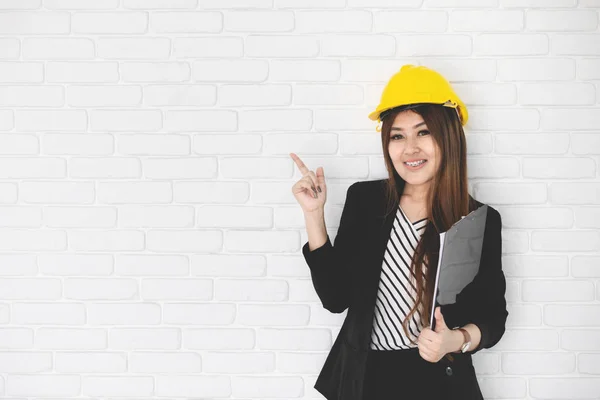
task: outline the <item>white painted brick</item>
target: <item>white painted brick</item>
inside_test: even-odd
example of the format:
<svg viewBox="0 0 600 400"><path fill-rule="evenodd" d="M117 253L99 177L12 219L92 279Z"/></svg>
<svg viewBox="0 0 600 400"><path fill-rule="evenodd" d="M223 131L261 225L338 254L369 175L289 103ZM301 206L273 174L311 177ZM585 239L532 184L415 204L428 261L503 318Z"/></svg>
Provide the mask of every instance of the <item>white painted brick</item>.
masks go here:
<svg viewBox="0 0 600 400"><path fill-rule="evenodd" d="M203 230L199 231L191 230L162 230L157 229L148 231L146 238L146 249L155 252L192 252L214 252L221 251L223 246L223 238L221 230Z"/></svg>
<svg viewBox="0 0 600 400"><path fill-rule="evenodd" d="M242 82L246 83L253 82L262 82L267 79L269 72L269 63L265 60L220 59L222 60L203 60L195 61L192 66L192 77L194 81L201 81L210 82L214 81L235 82Z"/></svg>
<svg viewBox="0 0 600 400"><path fill-rule="evenodd" d="M117 215L117 209L108 207L65 207L51 206L44 209L44 224L49 227L53 227L57 228L64 227L89 228L105 228L116 227Z"/></svg>
<svg viewBox="0 0 600 400"><path fill-rule="evenodd" d="M18 228L39 228L42 223L42 209L38 207L26 206L13 206L5 207L0 207L0 223L4 229L13 227Z"/></svg>
<svg viewBox="0 0 600 400"><path fill-rule="evenodd" d="M42 0L23 0L16 2L8 0L3 0L5 1L0 2L0 10L23 10L39 8L42 4Z"/></svg>
<svg viewBox="0 0 600 400"><path fill-rule="evenodd" d="M125 372L127 369L127 357L125 353L105 352L84 353L60 352L56 352L55 357L55 369L57 372L72 373L114 373Z"/></svg>
<svg viewBox="0 0 600 400"><path fill-rule="evenodd" d="M0 178L18 179L19 178L64 178L66 175L66 161L60 158L48 157L29 158L19 157L3 157L0 161Z"/></svg>
<svg viewBox="0 0 600 400"><path fill-rule="evenodd" d="M278 8L308 9L323 8L342 8L346 7L346 0L275 0L275 7Z"/></svg>
<svg viewBox="0 0 600 400"><path fill-rule="evenodd" d="M600 208L596 207L579 207L575 209L575 226L579 228L600 228Z"/></svg>
<svg viewBox="0 0 600 400"><path fill-rule="evenodd" d="M69 160L69 175L74 178L109 179L115 179L140 178L142 170L141 165L139 160L135 158L119 157L114 157L100 158L102 157L86 158L74 157Z"/></svg>
<svg viewBox="0 0 600 400"><path fill-rule="evenodd" d="M15 300L55 300L61 298L62 290L62 284L60 279L48 278L4 278L0 280L0 299Z"/></svg>
<svg viewBox="0 0 600 400"><path fill-rule="evenodd" d="M381 137L372 133L364 134L348 133L339 135L340 140L339 153L343 155L381 155L382 153ZM312 148L305 151L305 153L315 152L315 150L323 149L323 146L316 149ZM318 153L323 154L323 151ZM300 155L300 152L296 153Z"/></svg>
<svg viewBox="0 0 600 400"><path fill-rule="evenodd" d="M189 267L189 263L187 257L178 255L144 254L118 254L115 258L115 275L126 276L171 276L188 275Z"/></svg>
<svg viewBox="0 0 600 400"><path fill-rule="evenodd" d="M270 85L266 84L254 85L230 85L222 85L219 90L219 104L232 107L261 106L266 106L291 105L292 91L290 85Z"/></svg>
<svg viewBox="0 0 600 400"><path fill-rule="evenodd" d="M295 22L294 13L290 11L224 11L224 26L223 30L227 32L291 32L294 28Z"/></svg>
<svg viewBox="0 0 600 400"><path fill-rule="evenodd" d="M553 326L576 327L595 327L600 326L600 313L598 313L599 306L591 304L583 305L571 305L549 304L544 306L544 321L546 325Z"/></svg>
<svg viewBox="0 0 600 400"><path fill-rule="evenodd" d="M119 208L119 219L118 223L120 227L132 227L136 228L141 227L149 228L154 227L183 227L181 228L194 226L194 208L186 206L123 206Z"/></svg>
<svg viewBox="0 0 600 400"><path fill-rule="evenodd" d="M519 86L519 103L525 105L594 105L596 93L594 85L585 83L524 83Z"/></svg>
<svg viewBox="0 0 600 400"><path fill-rule="evenodd" d="M529 305L513 304L509 303L507 306L507 310L509 314L507 319L506 326L507 328L522 327L539 327L542 323L542 310L540 306L536 305Z"/></svg>
<svg viewBox="0 0 600 400"><path fill-rule="evenodd" d="M1 111L0 112L0 118L2 118L0 121L0 130L5 131L11 130L14 128L15 124L15 119L14 114L12 111L8 110L4 111L5 110Z"/></svg>
<svg viewBox="0 0 600 400"><path fill-rule="evenodd" d="M188 349L228 350L248 350L254 348L255 340L255 330L247 328L205 328L201 329L183 329L183 348Z"/></svg>
<svg viewBox="0 0 600 400"><path fill-rule="evenodd" d="M551 48L552 55L578 55L576 56L585 55L596 56L600 55L600 46L598 46L598 39L597 34L557 34L553 36Z"/></svg>
<svg viewBox="0 0 600 400"><path fill-rule="evenodd" d="M232 37L221 36L213 38L209 37L203 38L174 38L172 47L173 47L172 53L177 59L184 58L236 58L244 56L244 43L241 37Z"/></svg>
<svg viewBox="0 0 600 400"><path fill-rule="evenodd" d="M491 130L524 131L522 130L537 130L540 125L540 115L538 109L528 108L480 108L474 108L471 109L468 123L471 129L486 131Z"/></svg>
<svg viewBox="0 0 600 400"><path fill-rule="evenodd" d="M11 11L0 14L0 34L15 35L49 34L69 34L70 14L65 12L45 12Z"/></svg>
<svg viewBox="0 0 600 400"><path fill-rule="evenodd" d="M297 398L303 396L304 392L304 383L302 377L296 376L292 376L262 377L258 376L254 377L247 377L241 376L232 378L232 392L233 396L271 398L271 397L292 398Z"/></svg>
<svg viewBox="0 0 600 400"><path fill-rule="evenodd" d="M494 8L498 6L498 0L424 0L423 6L427 8L445 8L449 7L453 8L472 7L476 7L480 8L487 7L494 7Z"/></svg>
<svg viewBox="0 0 600 400"><path fill-rule="evenodd" d="M172 185L168 182L134 181L129 182L99 182L97 185L97 201L100 203L117 204L130 203L146 204L151 203L158 203L162 204L172 202Z"/></svg>
<svg viewBox="0 0 600 400"><path fill-rule="evenodd" d="M598 340L600 330L580 329L564 329L561 333L561 340L560 345L562 349L574 351L600 351L600 340Z"/></svg>
<svg viewBox="0 0 600 400"><path fill-rule="evenodd" d="M45 204L49 203L54 204L89 204L94 202L94 182L54 182L23 182L19 184L19 197L24 203Z"/></svg>
<svg viewBox="0 0 600 400"><path fill-rule="evenodd" d="M293 302L311 302L320 303L319 298L316 293L311 279L288 279L289 291L289 300Z"/></svg>
<svg viewBox="0 0 600 400"><path fill-rule="evenodd" d="M67 239L65 231L45 230L21 229L16 228L12 229L4 229L0 230L0 250L9 251L53 251L66 250L67 246Z"/></svg>
<svg viewBox="0 0 600 400"><path fill-rule="evenodd" d="M81 377L78 375L63 375L59 374L37 375L20 375L14 374L7 377L6 384L5 394L11 396L34 396L50 397L54 396L58 397L63 396L79 396L81 391Z"/></svg>
<svg viewBox="0 0 600 400"><path fill-rule="evenodd" d="M226 376L214 375L207 376L187 375L182 375L170 376L160 375L156 377L155 390L155 394L159 396L184 397L215 398L231 396L231 378Z"/></svg>
<svg viewBox="0 0 600 400"><path fill-rule="evenodd" d="M529 381L529 391L534 398L545 398L556 399L567 398L575 400L592 398L600 392L600 379L596 378L589 378L583 377L571 378L567 377L561 378L554 377L542 378L538 378L532 377Z"/></svg>
<svg viewBox="0 0 600 400"><path fill-rule="evenodd" d="M163 306L163 323L170 324L197 325L228 325L234 322L236 314L236 305L232 303L166 303Z"/></svg>
<svg viewBox="0 0 600 400"><path fill-rule="evenodd" d="M279 304L273 305L263 304L259 305L247 304L239 304L237 309L236 322L243 325L258 326L292 326L307 325L309 317L309 310L308 306L302 305L295 305Z"/></svg>
<svg viewBox="0 0 600 400"><path fill-rule="evenodd" d="M569 252L578 251L596 251L600 250L600 231L586 230L588 231L533 231L531 234L531 249L535 251Z"/></svg>
<svg viewBox="0 0 600 400"><path fill-rule="evenodd" d="M319 131L363 131L370 131L374 132L376 126L375 122L368 119L367 116L370 110L365 110L361 109L338 109L316 110L315 115L315 128Z"/></svg>
<svg viewBox="0 0 600 400"><path fill-rule="evenodd" d="M129 300L138 299L138 282L134 279L121 279L107 278L109 279L95 278L90 279L84 278L66 278L64 281L64 296L66 299L79 300Z"/></svg>
<svg viewBox="0 0 600 400"><path fill-rule="evenodd" d="M357 85L327 85L296 85L294 89L294 96L293 100L294 104L299 105L362 105L364 100L363 89Z"/></svg>
<svg viewBox="0 0 600 400"><path fill-rule="evenodd" d="M6 82L15 83L24 82L22 83L31 82L35 82L39 83L43 81L44 73L44 64L40 62L0 62L0 82ZM49 63L47 74L50 75L50 65L53 63ZM5 44L4 40L1 44Z"/></svg>
<svg viewBox="0 0 600 400"><path fill-rule="evenodd" d="M103 59L135 60L144 59L163 60L169 57L171 45L170 39L161 37L148 37L128 38L124 37L114 38L104 38L102 37L96 40L96 55Z"/></svg>
<svg viewBox="0 0 600 400"><path fill-rule="evenodd" d="M199 354L186 352L161 353L155 352L133 352L129 357L129 368L131 372L148 373L175 373L204 372L203 362Z"/></svg>
<svg viewBox="0 0 600 400"><path fill-rule="evenodd" d="M517 104L517 89L514 84L506 83L475 83L465 84L457 83L452 85L456 92L460 94L461 98L466 104L495 106L496 105L512 105Z"/></svg>
<svg viewBox="0 0 600 400"><path fill-rule="evenodd" d="M486 34L485 33L474 37L473 54L480 56L512 56L547 55L549 51L549 43L547 35L531 33L532 34L512 33L496 33Z"/></svg>
<svg viewBox="0 0 600 400"><path fill-rule="evenodd" d="M170 134L166 135L158 134L137 134L131 135L123 134L119 134L117 138L117 149L120 154L135 155L188 155L190 152L190 138L186 135Z"/></svg>
<svg viewBox="0 0 600 400"><path fill-rule="evenodd" d="M423 32L427 33L444 32L448 29L448 14L444 11L426 11L422 10L418 11L410 11L406 10L400 11L394 11L387 10L375 12L373 16L375 32L379 33L398 32Z"/></svg>
<svg viewBox="0 0 600 400"><path fill-rule="evenodd" d="M421 6L422 2L423 1L415 0L355 0L348 0L347 7L358 7L363 8L363 7L386 8L417 8Z"/></svg>
<svg viewBox="0 0 600 400"><path fill-rule="evenodd" d="M17 202L18 198L18 194L17 185L14 183L0 183L0 203L5 204L13 204Z"/></svg>
<svg viewBox="0 0 600 400"><path fill-rule="evenodd" d="M206 204L223 203L236 204L244 203L248 200L250 187L247 182L211 181L213 182L175 182L173 186L174 188L174 201L178 203L197 203Z"/></svg>
<svg viewBox="0 0 600 400"><path fill-rule="evenodd" d="M524 280L521 285L523 301L538 302L588 302L594 300L594 286L593 282L580 280Z"/></svg>
<svg viewBox="0 0 600 400"><path fill-rule="evenodd" d="M194 179L215 178L217 175L217 159L213 157L197 157L191 158L179 157L177 158L152 158L143 160L143 165L144 177L151 179L163 180L168 179Z"/></svg>
<svg viewBox="0 0 600 400"><path fill-rule="evenodd" d="M219 228L226 227L242 228L246 227L253 228L269 228L273 226L273 212L272 208L268 207L234 206L212 206L208 205L199 208L197 212L197 227Z"/></svg>
<svg viewBox="0 0 600 400"><path fill-rule="evenodd" d="M556 58L549 58L511 59L504 58L498 60L498 78L503 81L537 81L556 80L563 81L575 79L576 68L575 61L570 59Z"/></svg>
<svg viewBox="0 0 600 400"><path fill-rule="evenodd" d="M69 244L69 248L76 251L97 251L101 252L106 251L112 252L119 251L138 251L144 249L144 232L136 230L108 230L86 231L70 231L68 234Z"/></svg>
<svg viewBox="0 0 600 400"><path fill-rule="evenodd" d="M115 82L119 81L119 66L117 62L103 62L99 61L89 62L79 62L67 61L63 62L57 61L51 61L46 64L46 81L52 83L73 82L71 83L94 82L102 83ZM33 68L38 65L33 63L27 68L27 63L21 63L22 67L25 71L30 70L27 76L34 77L36 72ZM3 68L0 64L0 70Z"/></svg>
<svg viewBox="0 0 600 400"><path fill-rule="evenodd" d="M520 169L518 160L514 158L504 157L477 157L473 156L467 158L468 164L468 178L514 178L519 177L519 171Z"/></svg>
<svg viewBox="0 0 600 400"><path fill-rule="evenodd" d="M525 21L527 30L534 31L542 31L546 32L559 31L587 31L596 30L598 23L598 13L592 10L564 10L556 11L542 10L528 10Z"/></svg>
<svg viewBox="0 0 600 400"><path fill-rule="evenodd" d="M576 5L577 1L575 0L500 0L501 7L514 8L512 7L525 8L540 8L557 7L561 8L566 7L572 7Z"/></svg>
<svg viewBox="0 0 600 400"><path fill-rule="evenodd" d="M499 133L494 135L494 151L499 154L550 154L563 155L567 153L571 143L569 133L554 133L550 134L536 133L520 133Z"/></svg>
<svg viewBox="0 0 600 400"><path fill-rule="evenodd" d="M297 231L269 231L265 230L261 231L253 230L229 230L225 232L225 250L233 252L248 252L252 253L275 252L292 252L298 249L299 236Z"/></svg>
<svg viewBox="0 0 600 400"><path fill-rule="evenodd" d="M160 323L161 319L161 308L158 304L144 303L128 303L124 302L114 303L90 303L86 303L87 315L87 323L90 325L155 325Z"/></svg>
<svg viewBox="0 0 600 400"><path fill-rule="evenodd" d="M119 0L105 0L100 3L94 0L44 0L44 7L48 9L81 9L85 10L90 9L113 9L117 8L119 4Z"/></svg>
<svg viewBox="0 0 600 400"><path fill-rule="evenodd" d="M82 376L82 394L89 397L96 396L100 397L103 396L128 397L135 396L150 396L154 394L154 377L150 376Z"/></svg>
<svg viewBox="0 0 600 400"><path fill-rule="evenodd" d="M536 327L535 329L507 329L504 334L501 340L493 349L499 351L551 351L559 349L559 335L558 331Z"/></svg>
<svg viewBox="0 0 600 400"><path fill-rule="evenodd" d="M35 254L0 254L0 276L17 276L38 275L37 258Z"/></svg>
<svg viewBox="0 0 600 400"><path fill-rule="evenodd" d="M45 275L76 276L105 276L111 274L113 270L113 259L112 255L106 254L92 254L88 255L80 254L42 254L37 257L37 261L41 273Z"/></svg>
<svg viewBox="0 0 600 400"><path fill-rule="evenodd" d="M349 9L344 11L297 11L295 14L295 31L305 33L347 32L370 32L373 26L372 17L370 12L361 10L355 11Z"/></svg>
<svg viewBox="0 0 600 400"><path fill-rule="evenodd" d="M550 194L551 202L557 204L600 204L600 184L592 182L554 182L550 187Z"/></svg>
<svg viewBox="0 0 600 400"><path fill-rule="evenodd" d="M85 307L83 304L69 303L12 303L11 310L11 322L20 325L29 325L27 324L42 325L46 324L53 325L83 325L86 321Z"/></svg>
<svg viewBox="0 0 600 400"><path fill-rule="evenodd" d="M15 124L18 131L85 131L88 123L85 110L55 110L51 111L41 110L20 110L15 113Z"/></svg>
<svg viewBox="0 0 600 400"><path fill-rule="evenodd" d="M389 57L394 56L396 47L396 41L394 37L388 35L372 34L368 35L360 34L330 34L322 36L321 43L320 55L327 57Z"/></svg>
<svg viewBox="0 0 600 400"><path fill-rule="evenodd" d="M274 35L248 35L245 40L243 54L248 57L291 58L307 58L319 56L319 40L315 37L310 36Z"/></svg>
<svg viewBox="0 0 600 400"><path fill-rule="evenodd" d="M244 158L240 157L229 157L220 159L220 172L223 177L230 178L290 178L293 174L293 160L285 158L266 157L261 157Z"/></svg>
<svg viewBox="0 0 600 400"><path fill-rule="evenodd" d="M202 134L193 136L192 151L195 154L218 155L257 154L261 152L263 139L262 135L258 134L242 135L229 134L227 135L216 135ZM269 134L266 139L270 138ZM288 133L286 136L290 136Z"/></svg>
<svg viewBox="0 0 600 400"><path fill-rule="evenodd" d="M0 349L29 349L33 348L34 333L33 329L27 328L0 328Z"/></svg>
<svg viewBox="0 0 600 400"><path fill-rule="evenodd" d="M52 352L14 352L0 352L0 371L3 373L31 373L50 372L52 369Z"/></svg>
<svg viewBox="0 0 600 400"><path fill-rule="evenodd" d="M487 204L493 203L494 204L542 204L546 202L547 196L547 191L546 184L542 183L513 183L509 184L503 183L497 183L479 182L474 185L474 197Z"/></svg>
<svg viewBox="0 0 600 400"><path fill-rule="evenodd" d="M69 350L101 350L106 349L107 343L107 332L103 329L85 329L63 328L42 327L35 332L35 349L42 349Z"/></svg>
<svg viewBox="0 0 600 400"><path fill-rule="evenodd" d="M196 8L198 4L198 0L123 0L123 7L127 9L191 9Z"/></svg>
<svg viewBox="0 0 600 400"><path fill-rule="evenodd" d="M319 373L326 359L326 354L322 353L300 353L282 352L278 354L277 369L283 372L290 373L299 373L304 374L306 373L315 374Z"/></svg>
<svg viewBox="0 0 600 400"><path fill-rule="evenodd" d="M87 133L83 135L75 133L71 134L51 133L53 134L46 134L41 137L41 153L51 155L78 155L82 156L103 155L108 155L113 153L113 139L112 135L106 134L99 134ZM22 143L19 147L23 148Z"/></svg>
<svg viewBox="0 0 600 400"><path fill-rule="evenodd" d="M313 114L312 110L306 109L300 109L280 110L277 109L273 110L249 110L240 112L240 127L242 131L277 131L281 130L296 131L305 131L311 129L313 122Z"/></svg>
<svg viewBox="0 0 600 400"><path fill-rule="evenodd" d="M72 14L71 27L71 32L77 34L121 34L125 35L134 34L141 34L146 32L148 28L148 15L144 12L96 12L92 13L82 12Z"/></svg>
<svg viewBox="0 0 600 400"><path fill-rule="evenodd" d="M600 154L600 136L596 134L577 133L573 133L570 137L571 137L571 152L574 154Z"/></svg>
<svg viewBox="0 0 600 400"><path fill-rule="evenodd" d="M142 87L133 85L123 85L89 86L75 85L67 87L67 104L76 107L101 107L105 106L109 107L136 106L140 104L142 97Z"/></svg>
<svg viewBox="0 0 600 400"><path fill-rule="evenodd" d="M45 86L3 86L0 95L0 106L9 107L62 107L64 104L64 92L63 87L47 85Z"/></svg>
<svg viewBox="0 0 600 400"><path fill-rule="evenodd" d="M599 354L579 354L577 362L577 370L582 373L586 374L590 374L597 375L600 373L600 369L598 368L599 364Z"/></svg>
<svg viewBox="0 0 600 400"><path fill-rule="evenodd" d="M254 374L274 372L275 368L275 353L271 352L243 352L238 351L234 352L207 352L203 353L203 372L228 375L235 374Z"/></svg>
<svg viewBox="0 0 600 400"><path fill-rule="evenodd" d="M189 110L173 110L165 112L164 128L169 131L208 131L212 133L217 132L236 131L238 128L238 117L236 112L228 110L203 110L197 111Z"/></svg>
<svg viewBox="0 0 600 400"><path fill-rule="evenodd" d="M475 371L476 369L477 376L486 375L490 375L497 374L500 370L500 354L496 354L487 352L482 352L477 354L473 358L473 364Z"/></svg>
<svg viewBox="0 0 600 400"><path fill-rule="evenodd" d="M143 89L143 104L149 106L211 106L216 103L217 95L216 87L211 85L146 85Z"/></svg>
<svg viewBox="0 0 600 400"><path fill-rule="evenodd" d="M136 350L170 350L179 349L181 345L181 334L179 328L111 328L109 335L109 349Z"/></svg>
<svg viewBox="0 0 600 400"><path fill-rule="evenodd" d="M596 174L596 164L594 159L581 157L561 158L540 158L542 157L530 158L527 157L522 160L523 166L523 177L528 178L553 179L564 179L593 178Z"/></svg>
<svg viewBox="0 0 600 400"><path fill-rule="evenodd" d="M270 62L268 75L270 81L277 82L330 82L337 81L340 76L341 63L337 60L327 60L314 59L310 60L273 60Z"/></svg>
<svg viewBox="0 0 600 400"><path fill-rule="evenodd" d="M241 280L219 279L215 281L215 299L220 301L255 302L284 302L292 299L288 298L289 286L287 282L283 280L253 280L247 279Z"/></svg>
<svg viewBox="0 0 600 400"><path fill-rule="evenodd" d="M527 396L527 382L524 378L504 377L489 377L487 378L479 378L478 380L481 391L484 398L522 398Z"/></svg>
<svg viewBox="0 0 600 400"><path fill-rule="evenodd" d="M96 50L94 46L94 42L88 38L72 38L48 37L46 38L27 38L23 39L21 52L23 59L28 60L92 60L95 56Z"/></svg>
<svg viewBox="0 0 600 400"><path fill-rule="evenodd" d="M564 256L521 255L507 255L502 258L503 265L502 267L503 271L507 277L539 278L546 277L565 277L569 275L569 262L568 257ZM506 214L502 211L503 221L507 221Z"/></svg>
<svg viewBox="0 0 600 400"><path fill-rule="evenodd" d="M577 77L582 80L596 80L600 79L600 59L595 59L593 58L587 59L583 59L577 60Z"/></svg>
<svg viewBox="0 0 600 400"><path fill-rule="evenodd" d="M463 10L459 11L452 11L450 14L449 26L451 30L455 32L466 31L480 32L481 31L519 31L523 30L523 12L515 10L495 10L491 11L485 10Z"/></svg>
<svg viewBox="0 0 600 400"><path fill-rule="evenodd" d="M575 256L571 258L571 272L572 276L577 277L600 277L600 269L597 268L597 266L600 261L600 257L594 256L588 256L583 255L579 256Z"/></svg>
<svg viewBox="0 0 600 400"><path fill-rule="evenodd" d="M178 11L174 12L152 12L150 15L149 32L160 33L217 33L222 31L223 27L223 18L221 13L217 12L199 12L187 11L183 12Z"/></svg>
<svg viewBox="0 0 600 400"><path fill-rule="evenodd" d="M468 35L445 33L443 34L425 34L413 35L415 34L396 35L396 56L410 57L433 56L443 57L448 56L467 56L471 55L473 51L472 38Z"/></svg>
<svg viewBox="0 0 600 400"><path fill-rule="evenodd" d="M183 279L142 279L141 284L141 299L146 300L212 300L213 296L213 281L208 279L194 279L187 278Z"/></svg>
<svg viewBox="0 0 600 400"><path fill-rule="evenodd" d="M209 277L213 276L226 277L252 277L265 276L266 266L265 256L259 255L246 255L224 254L209 254L205 255L191 255L191 276L204 276Z"/></svg>
<svg viewBox="0 0 600 400"><path fill-rule="evenodd" d="M191 73L190 65L186 62L126 62L120 63L119 69L121 76L124 82L181 82L189 80Z"/></svg>
<svg viewBox="0 0 600 400"><path fill-rule="evenodd" d="M90 113L90 127L92 131L155 131L161 129L162 125L162 113L158 110L92 110Z"/></svg>
<svg viewBox="0 0 600 400"><path fill-rule="evenodd" d="M0 54L0 59L6 59L6 60L19 58L20 48L20 41L15 38L0 38L0 46L3 50L2 54Z"/></svg>
<svg viewBox="0 0 600 400"><path fill-rule="evenodd" d="M578 6L583 8L588 7L594 7L598 5L598 0L579 0L577 3Z"/></svg>

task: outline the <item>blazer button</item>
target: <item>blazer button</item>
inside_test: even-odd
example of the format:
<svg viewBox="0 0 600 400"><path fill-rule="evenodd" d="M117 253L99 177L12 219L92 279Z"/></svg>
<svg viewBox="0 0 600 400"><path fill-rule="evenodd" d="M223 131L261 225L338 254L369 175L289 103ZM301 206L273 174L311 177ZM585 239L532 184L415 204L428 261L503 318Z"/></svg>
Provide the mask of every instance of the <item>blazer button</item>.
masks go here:
<svg viewBox="0 0 600 400"><path fill-rule="evenodd" d="M453 371L451 367L449 366L447 367L446 368L446 373L448 376L452 376L453 375Z"/></svg>

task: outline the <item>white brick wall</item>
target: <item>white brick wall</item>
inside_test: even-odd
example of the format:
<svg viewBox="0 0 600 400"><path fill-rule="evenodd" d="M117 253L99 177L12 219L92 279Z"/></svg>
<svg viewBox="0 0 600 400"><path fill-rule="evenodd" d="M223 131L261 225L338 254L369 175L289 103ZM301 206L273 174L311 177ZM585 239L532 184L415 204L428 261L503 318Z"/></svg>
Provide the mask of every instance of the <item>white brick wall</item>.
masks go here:
<svg viewBox="0 0 600 400"><path fill-rule="evenodd" d="M323 165L330 190L326 219L330 235L335 236L348 184L385 177L378 134L366 114L377 104L385 81L406 62L433 67L449 79L468 106L469 186L474 197L497 208L503 216L503 258L510 314L506 334L498 345L473 357L485 399L600 399L600 1L591 0L5 0L0 1L0 397L5 399L142 398L319 399L313 384L344 319L321 308L299 248L307 239L301 212L289 189L300 176L288 153L299 153L312 170Z"/></svg>

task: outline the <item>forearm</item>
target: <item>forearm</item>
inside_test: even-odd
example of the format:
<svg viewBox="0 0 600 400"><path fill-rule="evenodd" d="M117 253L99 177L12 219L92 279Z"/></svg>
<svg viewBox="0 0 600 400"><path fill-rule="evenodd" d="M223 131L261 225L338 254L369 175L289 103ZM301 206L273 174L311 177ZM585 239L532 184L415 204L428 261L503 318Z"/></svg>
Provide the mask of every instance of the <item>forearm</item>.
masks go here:
<svg viewBox="0 0 600 400"><path fill-rule="evenodd" d="M324 210L320 210L312 213L307 213L304 215L305 223L308 239L309 246L309 250L312 251L322 246L326 243L327 239L327 233L324 218Z"/></svg>

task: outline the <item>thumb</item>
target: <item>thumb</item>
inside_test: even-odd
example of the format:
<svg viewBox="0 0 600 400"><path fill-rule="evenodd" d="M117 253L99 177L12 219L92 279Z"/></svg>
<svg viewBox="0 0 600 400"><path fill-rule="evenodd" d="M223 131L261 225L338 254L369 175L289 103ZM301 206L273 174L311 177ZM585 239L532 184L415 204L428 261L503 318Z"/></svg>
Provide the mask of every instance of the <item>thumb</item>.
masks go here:
<svg viewBox="0 0 600 400"><path fill-rule="evenodd" d="M441 312L441 307L437 306L435 310L435 317L436 321L435 332L439 332L448 328L446 324L443 316Z"/></svg>

